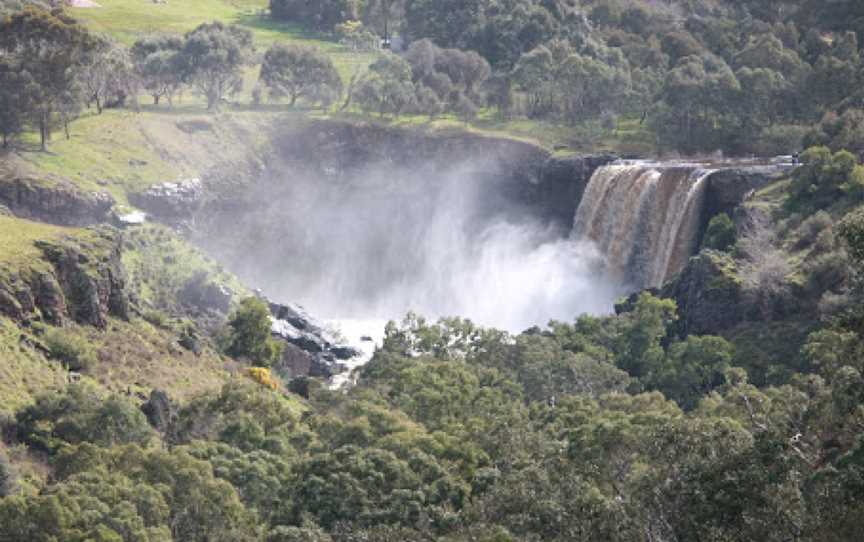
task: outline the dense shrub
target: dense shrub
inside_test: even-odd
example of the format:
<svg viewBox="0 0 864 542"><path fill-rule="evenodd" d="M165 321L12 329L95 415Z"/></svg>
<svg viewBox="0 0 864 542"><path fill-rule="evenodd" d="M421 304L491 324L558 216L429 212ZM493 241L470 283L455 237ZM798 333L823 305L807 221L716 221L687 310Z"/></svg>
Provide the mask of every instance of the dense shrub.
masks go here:
<svg viewBox="0 0 864 542"><path fill-rule="evenodd" d="M845 216L838 225L838 234L846 243L848 252L855 263L860 266L864 261L864 208L859 208Z"/></svg>
<svg viewBox="0 0 864 542"><path fill-rule="evenodd" d="M126 398L112 395L104 400L93 386L81 383L69 386L63 393L49 393L38 396L35 403L16 413L16 426L18 438L29 445L49 453L55 453L65 444L88 442L104 446L146 442L153 434L144 414Z"/></svg>
<svg viewBox="0 0 864 542"><path fill-rule="evenodd" d="M864 110L858 109L849 109L839 115L835 112L826 112L820 123L807 133L804 139L805 146L826 146L835 152L845 149L855 153L860 159L864 159Z"/></svg>
<svg viewBox="0 0 864 542"><path fill-rule="evenodd" d="M824 211L819 211L802 222L795 232L796 239L795 247L801 249L809 247L814 244L822 232L830 229L833 225L833 221L830 215Z"/></svg>
<svg viewBox="0 0 864 542"><path fill-rule="evenodd" d="M856 157L848 151L840 151L833 153L826 147L810 147L801 156L802 165L795 170L787 206L792 209L809 210L822 209L834 203L845 195L858 199L864 197L864 166L858 165Z"/></svg>
<svg viewBox="0 0 864 542"><path fill-rule="evenodd" d="M849 270L848 259L844 253L835 251L824 254L807 263L805 270L808 282L808 287L811 292L817 295L821 295L824 291L836 291L846 283L849 277Z"/></svg>
<svg viewBox="0 0 864 542"><path fill-rule="evenodd" d="M280 343L271 337L271 317L267 304L258 298L250 297L242 301L239 308L234 312L229 321L230 329L226 351L231 356L246 358L252 363L263 366L270 366L281 357L282 348Z"/></svg>
<svg viewBox="0 0 864 542"><path fill-rule="evenodd" d="M762 156L766 156L789 155L801 149L804 141L807 128L803 126L793 125L778 125L764 128L758 136L753 146L753 150L758 154Z"/></svg>

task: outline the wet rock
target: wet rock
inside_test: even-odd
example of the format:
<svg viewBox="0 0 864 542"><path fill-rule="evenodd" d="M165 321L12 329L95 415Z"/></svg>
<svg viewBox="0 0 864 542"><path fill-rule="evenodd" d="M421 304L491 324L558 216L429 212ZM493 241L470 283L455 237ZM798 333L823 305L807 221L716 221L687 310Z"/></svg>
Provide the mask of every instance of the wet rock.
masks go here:
<svg viewBox="0 0 864 542"><path fill-rule="evenodd" d="M426 164L431 179L442 170L458 165L474 177L489 180L483 183L486 206L478 212L495 215L512 213L513 218L523 219L531 216L554 225L565 233L569 231L579 199L594 170L614 159L612 155L562 156L553 154L549 150L527 142L506 138L498 138L463 132L431 134L413 130L336 121L315 121L283 130L274 137L275 156L292 168L309 169L315 174L334 179L346 178L368 170L416 170L419 164Z"/></svg>
<svg viewBox="0 0 864 542"><path fill-rule="evenodd" d="M143 192L129 194L130 203L159 218L170 220L186 219L192 216L201 206L203 194L202 183L197 177L176 182L167 182L153 186Z"/></svg>
<svg viewBox="0 0 864 542"><path fill-rule="evenodd" d="M272 331L273 335L308 352L318 354L328 350L328 344L321 336L314 333L301 330L294 326L290 321L277 319L272 322Z"/></svg>
<svg viewBox="0 0 864 542"><path fill-rule="evenodd" d="M333 354L338 360L349 360L362 355L361 351L353 347L349 346L333 346L330 350Z"/></svg>
<svg viewBox="0 0 864 542"><path fill-rule="evenodd" d="M587 186L592 176L597 169L615 160L616 156L609 154L592 155L551 156L543 165L540 181L534 190L534 198L538 207L542 209L545 216L553 221L565 232L569 232L572 225L576 210Z"/></svg>
<svg viewBox="0 0 864 542"><path fill-rule="evenodd" d="M289 378L300 376L308 376L328 378L345 370L344 365L339 361L347 361L363 354L351 346L339 344L337 339L327 330L325 325L314 318L298 305L268 302L273 319L271 331L274 337L286 343L282 361L276 367L280 374Z"/></svg>

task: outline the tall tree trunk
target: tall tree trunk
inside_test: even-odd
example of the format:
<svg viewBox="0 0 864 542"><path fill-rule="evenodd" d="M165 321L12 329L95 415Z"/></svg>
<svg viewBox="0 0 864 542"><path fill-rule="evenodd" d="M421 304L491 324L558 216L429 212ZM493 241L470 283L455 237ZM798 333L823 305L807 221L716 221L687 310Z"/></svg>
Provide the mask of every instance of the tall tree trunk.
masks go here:
<svg viewBox="0 0 864 542"><path fill-rule="evenodd" d="M94 96L97 109L97 114L102 114L103 109L102 105L101 100L97 94L96 96Z"/></svg>
<svg viewBox="0 0 864 542"><path fill-rule="evenodd" d="M160 96L159 94L153 94L153 101L154 105L159 106Z"/></svg>
<svg viewBox="0 0 864 542"><path fill-rule="evenodd" d="M63 121L64 125L64 129L66 140L70 140L71 139L69 129L69 122L68 118L64 118Z"/></svg>
<svg viewBox="0 0 864 542"><path fill-rule="evenodd" d="M41 112L39 121L40 135L40 146L42 151L47 150L47 127L46 114Z"/></svg>

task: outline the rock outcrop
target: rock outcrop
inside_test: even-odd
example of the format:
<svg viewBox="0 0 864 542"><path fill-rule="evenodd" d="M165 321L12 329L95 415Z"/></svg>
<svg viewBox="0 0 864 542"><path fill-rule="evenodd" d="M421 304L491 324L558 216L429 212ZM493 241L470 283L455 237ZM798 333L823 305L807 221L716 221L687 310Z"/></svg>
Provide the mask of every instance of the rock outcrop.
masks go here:
<svg viewBox="0 0 864 542"><path fill-rule="evenodd" d="M692 334L718 334L733 327L745 319L746 313L746 302L742 283L738 274L735 261L729 254L711 250L704 250L698 255L690 259L683 271L672 281L666 284L659 293L662 297L674 299L677 303L679 316L678 326L681 335Z"/></svg>
<svg viewBox="0 0 864 542"><path fill-rule="evenodd" d="M73 226L85 226L105 222L111 209L115 202L109 194L101 192L97 193L83 192L70 183L64 182L50 182L21 177L1 177L0 182L0 205L16 216L58 225Z"/></svg>
<svg viewBox="0 0 864 542"><path fill-rule="evenodd" d="M197 177L173 182L167 182L155 185L143 192L129 194L129 202L157 218L170 222L188 219L200 208L203 195L202 182Z"/></svg>
<svg viewBox="0 0 864 542"><path fill-rule="evenodd" d="M747 165L721 168L707 178L707 184L705 198L705 207L703 211L704 225L714 216L721 213L727 213L730 217L734 215L734 210L753 193L776 181L788 176L795 167L790 163L777 163L779 164Z"/></svg>
<svg viewBox="0 0 864 542"><path fill-rule="evenodd" d="M270 302L269 306L273 318L272 327L272 336L286 343L282 359L274 368L284 377L310 376L328 378L345 370L342 362L358 357L362 353L351 346L343 345L327 330L325 325L311 317L303 308L296 305L286 305Z"/></svg>
<svg viewBox="0 0 864 542"><path fill-rule="evenodd" d="M274 159L290 168L309 168L321 176L339 179L368 172L396 171L402 168L413 172L420 168L428 168L430 183L442 172L457 167L474 177L490 179L489 205L497 212L508 207L523 215L528 214L554 224L565 234L569 232L577 205L590 177L597 168L616 158L610 154L560 156L532 143L503 137L491 137L463 131L433 132L336 121L316 121L281 132L274 140Z"/></svg>
<svg viewBox="0 0 864 542"><path fill-rule="evenodd" d="M125 288L125 273L121 260L121 241L115 229L101 228L82 238L66 238L56 241L43 241L37 242L44 259L30 267L3 273L0 277L0 312L17 321L41 319L54 325L63 325L67 320L103 328L107 325L109 315L126 319L129 315L129 302Z"/></svg>

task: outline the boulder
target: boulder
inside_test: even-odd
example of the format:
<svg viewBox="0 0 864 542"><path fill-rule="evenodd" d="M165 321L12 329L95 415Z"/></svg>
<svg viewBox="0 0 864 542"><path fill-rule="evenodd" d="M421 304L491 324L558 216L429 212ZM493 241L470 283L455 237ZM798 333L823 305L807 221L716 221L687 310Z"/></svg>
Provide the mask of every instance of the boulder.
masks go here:
<svg viewBox="0 0 864 542"><path fill-rule="evenodd" d="M182 304L202 312L210 311L227 314L231 308L232 295L231 291L223 285L210 281L208 275L202 272L195 275L188 280L178 294L178 300Z"/></svg>
<svg viewBox="0 0 864 542"><path fill-rule="evenodd" d="M176 416L176 409L169 397L163 390L153 390L150 394L149 398L141 407L141 411L144 413L152 427L162 434L166 433L170 425Z"/></svg>

